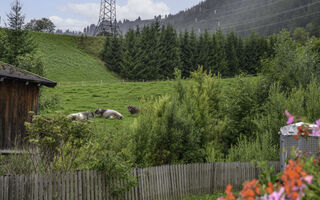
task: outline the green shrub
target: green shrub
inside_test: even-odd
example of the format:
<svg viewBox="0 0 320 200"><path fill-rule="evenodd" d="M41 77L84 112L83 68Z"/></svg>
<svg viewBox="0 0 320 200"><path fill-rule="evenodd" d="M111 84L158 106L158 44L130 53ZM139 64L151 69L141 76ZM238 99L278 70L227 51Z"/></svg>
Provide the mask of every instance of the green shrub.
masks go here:
<svg viewBox="0 0 320 200"><path fill-rule="evenodd" d="M41 90L40 93L39 108L40 112L52 110L56 110L60 106L62 102L60 97L56 94L52 94L46 93L46 96ZM66 100L68 100L67 98Z"/></svg>
<svg viewBox="0 0 320 200"><path fill-rule="evenodd" d="M44 65L40 57L40 55L34 54L27 54L25 55L24 55L17 57L17 60L19 68L23 69L36 74L40 76L45 76L46 74L44 67Z"/></svg>
<svg viewBox="0 0 320 200"><path fill-rule="evenodd" d="M75 166L75 160L78 156L81 151L81 149L91 137L92 133L88 126L87 122L83 121L73 121L61 114L57 114L51 118L49 118L38 115L34 115L31 123L25 122L26 126L29 136L29 140L31 144L36 146L39 151L41 159L51 165L53 169L67 171L73 169L77 169L77 166Z"/></svg>
<svg viewBox="0 0 320 200"><path fill-rule="evenodd" d="M219 83L217 78L212 77L211 73L207 74L200 69L196 72L192 73L192 83L188 86L184 86L179 77L176 83L176 93L170 96L164 96L151 101L147 102L141 112L140 117L136 120L132 126L133 141L134 145L133 150L135 156L134 161L138 166L149 166L178 163L183 163L202 162L206 161L206 147L211 141L215 144L217 152L221 150L219 146L219 131L214 131L215 127L218 123L217 115L219 90Z"/></svg>
<svg viewBox="0 0 320 200"><path fill-rule="evenodd" d="M313 49L314 49L313 41L311 39L305 46L297 45L293 39L291 39L289 33L282 31L279 37L277 45L275 47L275 56L272 58L264 61L263 72L267 79L270 84L276 83L280 84L282 90L289 90L293 88L301 86L304 88L308 85L313 78L319 79L320 71L320 66L319 57Z"/></svg>

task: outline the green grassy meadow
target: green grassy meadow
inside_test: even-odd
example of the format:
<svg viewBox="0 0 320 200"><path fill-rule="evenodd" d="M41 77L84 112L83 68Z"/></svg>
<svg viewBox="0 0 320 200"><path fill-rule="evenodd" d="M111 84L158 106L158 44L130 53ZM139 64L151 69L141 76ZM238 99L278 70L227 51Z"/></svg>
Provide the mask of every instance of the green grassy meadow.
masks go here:
<svg viewBox="0 0 320 200"><path fill-rule="evenodd" d="M173 81L163 81L159 82L115 82L105 83L101 85L93 85L83 86L79 85L69 86L58 86L54 88L43 88L41 93L45 96L55 95L59 97L60 101L59 105L53 110L45 110L40 112L40 114L51 115L57 112L61 112L67 115L73 113L86 111L90 109L94 111L98 108L109 109L113 109L119 111L124 117L121 122L126 124L131 122L138 115L131 115L127 109L127 105L131 105L141 107L141 100L162 95L168 94L173 92ZM100 122L107 121L110 123L120 123L115 119L94 119L94 121Z"/></svg>
<svg viewBox="0 0 320 200"><path fill-rule="evenodd" d="M102 48L104 43L103 38L84 38L83 46L79 44L80 37L76 36L50 34L44 33L32 33L39 47L39 52L44 63L47 78L57 82L89 81L118 81L118 78L112 73L107 70L102 62L97 57Z"/></svg>

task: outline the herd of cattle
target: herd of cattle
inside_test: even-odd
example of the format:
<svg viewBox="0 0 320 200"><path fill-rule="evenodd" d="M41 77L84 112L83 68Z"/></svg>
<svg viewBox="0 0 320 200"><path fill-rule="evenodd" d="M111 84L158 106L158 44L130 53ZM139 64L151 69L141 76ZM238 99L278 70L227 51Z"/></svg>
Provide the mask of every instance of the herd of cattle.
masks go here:
<svg viewBox="0 0 320 200"><path fill-rule="evenodd" d="M90 110L86 112L74 113L67 116L73 120L89 120L89 118L93 118L96 116L102 118L115 118L121 120L123 117L123 115L117 111L109 109L103 109L99 108L94 112ZM139 108L130 105L126 108L128 108L128 110L131 114L135 114L139 113Z"/></svg>

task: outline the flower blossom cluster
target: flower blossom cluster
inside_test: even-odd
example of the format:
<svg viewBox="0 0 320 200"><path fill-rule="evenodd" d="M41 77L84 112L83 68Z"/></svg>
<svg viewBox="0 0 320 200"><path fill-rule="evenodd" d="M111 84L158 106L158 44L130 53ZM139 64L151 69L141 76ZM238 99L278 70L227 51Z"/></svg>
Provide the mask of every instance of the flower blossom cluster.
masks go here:
<svg viewBox="0 0 320 200"><path fill-rule="evenodd" d="M276 183L268 182L266 186L261 186L258 180L254 179L246 183L243 188L237 200L254 200L258 199L269 200L301 200L305 195L305 190L308 186L312 184L314 177L303 170L304 164L301 159L302 152L297 152L297 160L290 160L280 178L280 181ZM298 131L297 135L293 136L297 139L301 137L308 137L309 135L316 136L320 136L320 119L316 121L316 125L312 127L312 134L309 133L310 125L308 124L302 124L301 126L297 127ZM232 186L228 185L226 189L226 197L221 197L217 200L235 200L236 198L232 191ZM286 110L285 111L285 115L288 117L287 124L292 124L297 118ZM318 166L320 162L320 157L317 159L313 159L313 165Z"/></svg>
<svg viewBox="0 0 320 200"><path fill-rule="evenodd" d="M276 187L270 182L268 182L268 187L263 192L263 187L260 185L259 180L254 179L246 183L241 191L240 196L237 200L254 200L258 198L265 200L284 200L288 199L293 200L301 200L305 195L304 190L305 192L306 187L312 183L313 177L312 175L308 175L303 169L303 164L300 159L295 160L297 161L290 160L286 168L281 177L281 184L279 181L276 185ZM232 192L232 186L228 185L226 189L226 197L221 197L216 200L235 200L235 196Z"/></svg>

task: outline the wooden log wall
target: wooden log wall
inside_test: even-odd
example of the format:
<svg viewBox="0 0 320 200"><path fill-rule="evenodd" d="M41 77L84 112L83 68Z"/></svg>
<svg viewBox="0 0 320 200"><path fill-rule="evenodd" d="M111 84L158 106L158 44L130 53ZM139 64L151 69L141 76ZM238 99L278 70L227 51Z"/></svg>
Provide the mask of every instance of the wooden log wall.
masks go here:
<svg viewBox="0 0 320 200"><path fill-rule="evenodd" d="M38 99L39 89L36 85L32 84L26 85L26 82L20 82L6 79L2 82L0 82L0 150L14 149L16 143L19 147L22 144L26 136L26 129L24 125L26 121L30 120L29 111L38 112Z"/></svg>
<svg viewBox="0 0 320 200"><path fill-rule="evenodd" d="M256 167L256 163L246 163L234 162L232 163L205 163L182 165L160 166L141 169L133 168L130 174L137 178L138 184L129 191L123 193L116 197L112 195L112 186L125 186L126 182L116 179L107 181L106 177L103 173L96 171L77 171L66 173L41 174L23 175L9 175L0 177L0 200L16 200L20 199L29 200L53 200L57 199L62 200L163 200L180 199L187 196L201 194L210 194L224 191L227 184L233 184L233 191L240 190L244 182L258 177L260 170ZM274 166L278 173L280 170L280 162L269 162L269 166Z"/></svg>

